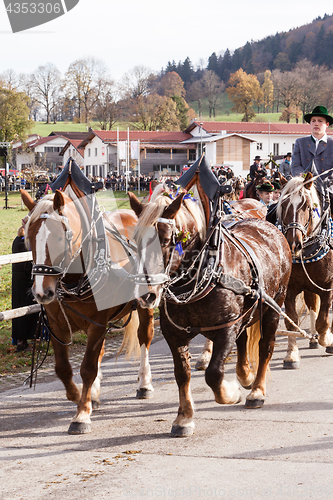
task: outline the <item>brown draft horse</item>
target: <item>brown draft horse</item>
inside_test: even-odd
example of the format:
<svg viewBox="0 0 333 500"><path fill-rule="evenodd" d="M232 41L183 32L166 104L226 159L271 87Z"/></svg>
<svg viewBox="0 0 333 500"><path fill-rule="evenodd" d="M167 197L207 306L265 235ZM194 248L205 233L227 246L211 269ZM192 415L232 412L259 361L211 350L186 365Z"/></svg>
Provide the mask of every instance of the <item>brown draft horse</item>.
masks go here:
<svg viewBox="0 0 333 500"><path fill-rule="evenodd" d="M329 323L329 312L332 304L333 282L333 251L327 246L323 257L318 260L314 259L303 260L302 253L305 247L310 247L313 241L321 237L323 214L321 200L312 180L312 174L308 173L306 177L295 177L288 182L282 191L277 208L277 214L278 222L287 240L293 255L292 271L285 302L285 312L297 324L298 318L296 311L296 297L304 291L304 297L310 312L311 333L318 332L320 345L326 347L326 352L333 353L333 336ZM283 364L287 368L298 368L300 363L298 350L295 337L288 337L288 352ZM293 330L292 326L286 321L286 329ZM320 308L317 318L318 300L320 296Z"/></svg>
<svg viewBox="0 0 333 500"><path fill-rule="evenodd" d="M257 186L268 180L266 176L263 172L259 172L255 174L255 179L252 180L245 185L243 193L243 198L251 198L255 199L259 201L259 197L256 190Z"/></svg>
<svg viewBox="0 0 333 500"><path fill-rule="evenodd" d="M234 220L241 220L251 218L265 219L267 212L267 206L256 200L251 198L245 198L235 201L229 202L232 211ZM205 370L208 366L212 355L213 343L208 339L206 339L203 349L200 355L197 360L195 367L196 370Z"/></svg>
<svg viewBox="0 0 333 500"><path fill-rule="evenodd" d="M122 278L113 277L109 279L107 273L93 274L102 265L105 254L101 248L96 261L94 241L101 240L95 232L90 232L92 221L84 199L80 198L82 205L73 202L75 195L69 190L71 197L59 191L52 195L47 195L36 204L25 190L21 190L22 200L30 211L29 218L26 228L27 241L32 250L35 274L32 292L37 302L45 308L55 355L55 371L65 386L67 398L77 404L77 412L69 427L69 434L80 434L92 431L90 417L93 407L98 407L100 387L100 364L104 349L104 338L109 322L129 318L134 302L125 296L123 304L113 298L112 294L121 295ZM141 348L141 360L139 374L139 384L137 396L141 398L149 397L152 391L148 352L153 335L153 312L138 306L125 330L124 341L131 351L132 344L137 344L137 335ZM106 245L109 245L111 262L121 269L127 269L129 262L128 254L119 238L115 236L115 227L124 238L131 239L137 219L131 210L121 210L103 218L103 225L112 229L105 233ZM80 371L83 384L82 390L74 383L72 370L68 357L68 347L71 342L72 333L82 329L87 335L87 344ZM86 275L83 271L91 264L91 259L95 264L87 288L79 286ZM71 287L71 283L78 283L78 287ZM68 273L62 271L68 265Z"/></svg>
<svg viewBox="0 0 333 500"><path fill-rule="evenodd" d="M239 403L241 397L238 384L227 382L224 378L224 363L236 341L238 354L236 372L242 387L253 389L246 399L246 408L263 407L266 391L266 371L274 349L275 336L280 314L266 304L262 304L262 336L259 342L259 362L256 374L251 368L247 355L247 327L259 321L258 298L251 294L238 293L231 283L235 283L249 291L255 280L259 280L261 293L272 298L281 306L284 302L291 269L291 253L286 240L279 230L269 223L260 219L243 220L234 225L231 233L218 224L218 250L210 249L211 238L207 239L205 220L205 214L199 214L199 204L189 199L183 201L184 192L171 201L167 196L159 196L154 202L144 206L130 193L131 206L139 218L135 233L141 265L150 280L162 260L170 280L163 285L151 286L149 293L139 299L142 306L148 308L160 307L160 322L163 334L173 354L175 375L179 390L180 403L177 417L172 426L171 435L182 437L192 435L194 426L192 400L190 390L191 367L188 347L190 340L200 333L213 342L213 354L205 374L206 383L213 389L216 402L227 404ZM147 243L153 240L152 227L156 230L161 254L149 252ZM204 286L206 275L216 276L216 281ZM202 269L198 262L205 261L206 254L207 262Z"/></svg>

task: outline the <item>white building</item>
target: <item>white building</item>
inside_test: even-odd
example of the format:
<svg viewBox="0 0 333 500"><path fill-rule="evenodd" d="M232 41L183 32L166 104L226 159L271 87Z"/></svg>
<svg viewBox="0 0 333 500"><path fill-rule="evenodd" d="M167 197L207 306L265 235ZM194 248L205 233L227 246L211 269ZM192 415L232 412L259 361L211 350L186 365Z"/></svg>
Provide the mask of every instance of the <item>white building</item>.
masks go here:
<svg viewBox="0 0 333 500"><path fill-rule="evenodd" d="M212 165L218 165L225 164L232 167L235 173L245 176L247 174L255 156L259 155L264 163L270 159L271 154L278 163L289 152L293 152L294 145L297 138L310 135L310 124L278 123L234 122L198 122L194 121L185 131L193 136L192 141L197 144L197 150L200 151L202 141L205 148L207 161ZM249 156L246 150L246 142L242 146L240 142L236 140L236 136L240 138L249 140L250 154ZM333 135L333 130L328 129L328 135Z"/></svg>

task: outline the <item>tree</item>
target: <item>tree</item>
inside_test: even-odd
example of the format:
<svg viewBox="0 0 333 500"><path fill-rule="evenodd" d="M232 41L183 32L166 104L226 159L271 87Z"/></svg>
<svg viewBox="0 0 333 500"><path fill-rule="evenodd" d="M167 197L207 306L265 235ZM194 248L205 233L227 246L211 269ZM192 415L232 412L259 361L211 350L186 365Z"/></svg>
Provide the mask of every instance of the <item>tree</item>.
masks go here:
<svg viewBox="0 0 333 500"><path fill-rule="evenodd" d="M198 106L199 118L200 119L201 119L202 113L202 100L204 96L203 86L202 79L194 82L190 85L186 93L187 100L196 102Z"/></svg>
<svg viewBox="0 0 333 500"><path fill-rule="evenodd" d="M50 123L51 114L56 105L59 98L61 83L61 76L60 72L53 63L47 63L46 65L38 67L31 77L33 86L33 92L36 100L44 109L46 113L46 123Z"/></svg>
<svg viewBox="0 0 333 500"><path fill-rule="evenodd" d="M176 108L176 115L178 119L179 123L180 130L184 130L188 127L189 123L189 119L194 118L195 116L195 111L189 107L187 103L184 98L178 95L175 95L170 98L176 103L177 110Z"/></svg>
<svg viewBox="0 0 333 500"><path fill-rule="evenodd" d="M107 130L107 126L111 130L116 121L118 117L118 108L116 100L116 94L115 85L113 81L109 79L106 79L101 87L95 108L94 118L97 120L102 130Z"/></svg>
<svg viewBox="0 0 333 500"><path fill-rule="evenodd" d="M217 56L215 52L214 51L208 59L207 71L212 71L216 73L217 75L218 71L218 60Z"/></svg>
<svg viewBox="0 0 333 500"><path fill-rule="evenodd" d="M19 88L19 79L17 75L14 70L10 69L7 70L5 70L1 75L0 73L0 78L1 86L6 89L11 90L17 91Z"/></svg>
<svg viewBox="0 0 333 500"><path fill-rule="evenodd" d="M169 72L164 76L162 78L158 86L158 93L163 96L169 97L176 96L185 97L186 92L184 88L184 83L180 76L174 70L173 72Z"/></svg>
<svg viewBox="0 0 333 500"><path fill-rule="evenodd" d="M283 105L285 109L292 109L293 106L298 107L301 100L301 93L299 85L299 80L295 72L282 72L278 70L274 70L272 74L273 78L274 87L276 94L279 103Z"/></svg>
<svg viewBox="0 0 333 500"><path fill-rule="evenodd" d="M294 105L290 105L290 106L284 109L280 117L279 118L280 121L286 121L288 124L292 118L295 118L297 124L302 115L300 108Z"/></svg>
<svg viewBox="0 0 333 500"><path fill-rule="evenodd" d="M216 105L219 97L224 90L225 86L223 82L219 78L213 71L206 71L202 79L202 83L203 95L208 99L209 109L209 117L216 116Z"/></svg>
<svg viewBox="0 0 333 500"><path fill-rule="evenodd" d="M33 123L29 119L28 97L22 92L18 92L11 90L0 88L0 121L1 125L0 132L0 141L9 142L15 140L19 140L24 141Z"/></svg>
<svg viewBox="0 0 333 500"><path fill-rule="evenodd" d="M156 94L151 94L145 97L141 97L136 100L136 103L134 117L135 121L140 129L149 131L158 130L180 130L180 124L177 115L177 107L175 102L170 98Z"/></svg>
<svg viewBox="0 0 333 500"><path fill-rule="evenodd" d="M236 72L230 75L229 86L226 91L230 99L234 104L233 110L240 113L244 113L242 121L249 122L255 115L253 108L254 103L258 101L261 91L259 82L256 76L251 74L245 73L241 68Z"/></svg>
<svg viewBox="0 0 333 500"><path fill-rule="evenodd" d="M34 119L32 120L37 121L37 117L40 110L40 105L37 101L36 95L35 94L35 90L34 83L32 75L26 74L19 74L19 89L25 93L29 97L28 103L29 111L29 119Z"/></svg>
<svg viewBox="0 0 333 500"><path fill-rule="evenodd" d="M125 74L120 85L120 90L124 98L136 99L136 98L148 96L152 91L155 84L156 78L155 76L149 68L142 66L135 66L132 70Z"/></svg>
<svg viewBox="0 0 333 500"><path fill-rule="evenodd" d="M69 67L65 76L65 82L63 87L66 92L66 96L70 99L75 96L77 105L77 116L79 123L84 119L85 123L88 123L94 107L97 102L103 80L107 74L106 68L103 62L95 58L91 57L90 58L80 59L73 62Z"/></svg>
<svg viewBox="0 0 333 500"><path fill-rule="evenodd" d="M274 100L274 86L272 78L272 75L270 70L266 70L264 74L264 81L262 85L262 88L263 104L265 112L272 108Z"/></svg>

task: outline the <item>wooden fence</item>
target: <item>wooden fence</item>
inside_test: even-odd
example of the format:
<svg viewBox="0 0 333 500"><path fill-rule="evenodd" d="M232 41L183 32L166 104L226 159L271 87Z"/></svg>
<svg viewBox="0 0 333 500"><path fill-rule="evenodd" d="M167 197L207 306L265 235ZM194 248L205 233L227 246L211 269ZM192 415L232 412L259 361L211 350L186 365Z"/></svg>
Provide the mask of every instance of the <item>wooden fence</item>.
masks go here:
<svg viewBox="0 0 333 500"><path fill-rule="evenodd" d="M38 303L33 305L27 306L10 310L5 310L7 311L0 312L0 321L9 320L20 317L30 314L35 313L40 311L41 307ZM31 261L32 259L32 251L23 252L14 254L0 256L0 265L3 265Z"/></svg>

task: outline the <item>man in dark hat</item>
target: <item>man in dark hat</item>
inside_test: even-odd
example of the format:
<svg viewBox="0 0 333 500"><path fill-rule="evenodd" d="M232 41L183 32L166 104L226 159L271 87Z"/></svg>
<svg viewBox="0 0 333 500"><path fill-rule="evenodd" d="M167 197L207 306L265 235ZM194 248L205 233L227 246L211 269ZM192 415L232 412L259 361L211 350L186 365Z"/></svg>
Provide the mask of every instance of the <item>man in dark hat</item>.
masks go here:
<svg viewBox="0 0 333 500"><path fill-rule="evenodd" d="M263 165L261 164L261 160L260 156L256 156L254 160L254 162L250 167L250 174L251 180L254 180L256 177L258 173L260 173L264 176L268 175L267 174L267 171Z"/></svg>
<svg viewBox="0 0 333 500"><path fill-rule="evenodd" d="M291 172L292 176L300 175L307 172L311 172L314 176L319 175L321 180L316 181L317 186L324 195L325 189L329 193L331 214L333 218L333 186L326 187L321 181L329 180L333 180L333 139L327 135L327 130L329 126L333 124L333 118L329 115L326 107L322 106L316 106L311 113L304 115L305 121L311 125L311 135L306 137L300 138L296 140L292 157Z"/></svg>
<svg viewBox="0 0 333 500"><path fill-rule="evenodd" d="M273 200L273 198L274 186L268 181L260 185L256 188L261 203L268 207L272 204Z"/></svg>
<svg viewBox="0 0 333 500"><path fill-rule="evenodd" d="M289 152L284 156L284 159L281 163L279 167L279 172L288 180L290 180L292 178L291 171L291 162L292 154L293 153Z"/></svg>
<svg viewBox="0 0 333 500"><path fill-rule="evenodd" d="M333 118L329 115L326 107L322 106L316 106L311 113L304 115L305 121L311 125L311 135L306 137L300 138L296 140L292 157L291 172L292 176L296 176L308 171L311 171L313 162L316 170L311 172L315 175L320 174L333 168L333 139L327 136L327 130L329 126L333 124ZM326 176L322 176L323 181Z"/></svg>

